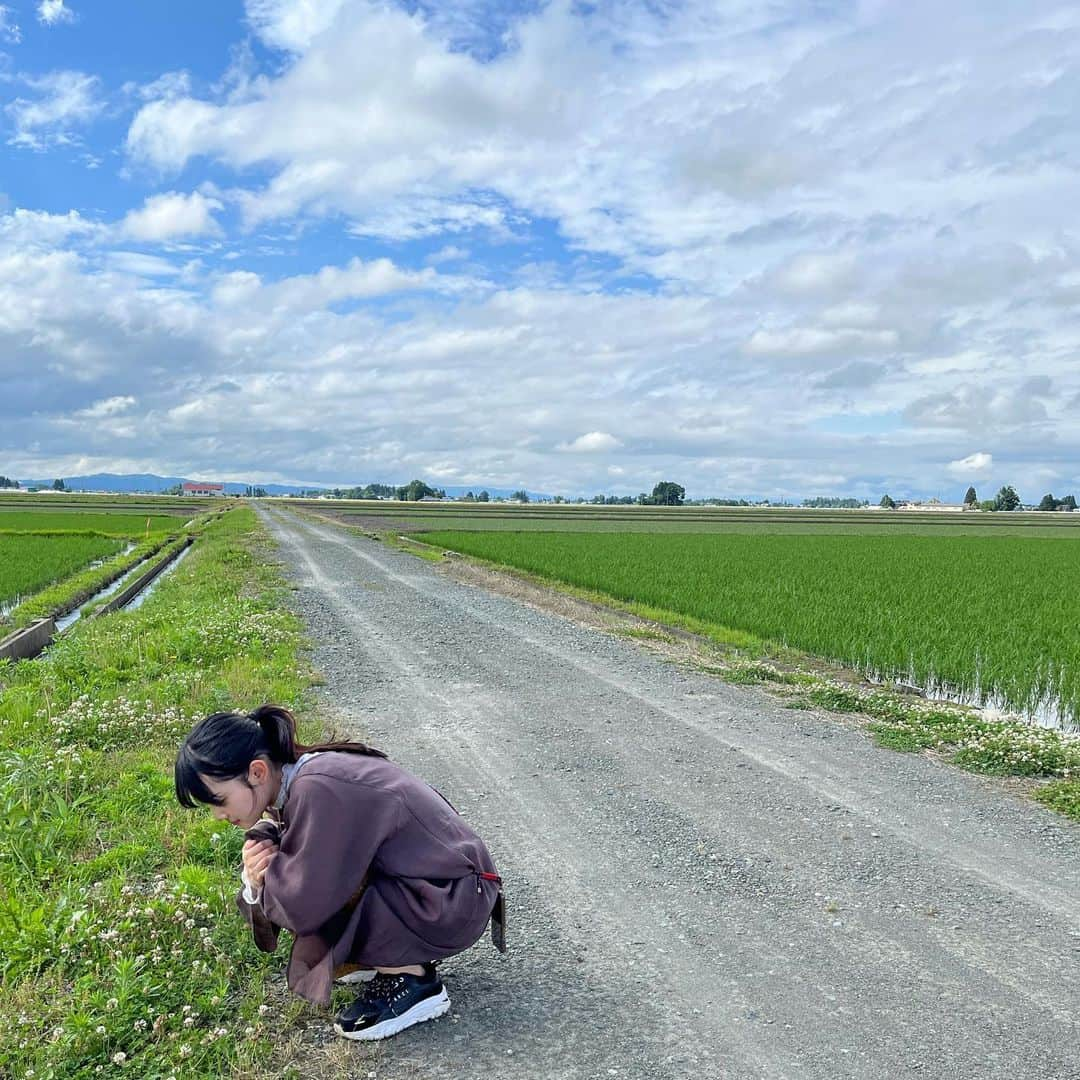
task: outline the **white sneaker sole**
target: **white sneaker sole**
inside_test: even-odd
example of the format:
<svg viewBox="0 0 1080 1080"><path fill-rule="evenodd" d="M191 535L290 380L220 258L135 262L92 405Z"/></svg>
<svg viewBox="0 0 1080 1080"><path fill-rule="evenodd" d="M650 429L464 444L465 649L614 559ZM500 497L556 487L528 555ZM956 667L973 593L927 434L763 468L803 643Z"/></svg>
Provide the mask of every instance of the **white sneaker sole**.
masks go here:
<svg viewBox="0 0 1080 1080"><path fill-rule="evenodd" d="M350 985L363 983L367 983L374 979L376 972L374 969L361 969L343 976L335 980L335 985Z"/></svg>
<svg viewBox="0 0 1080 1080"><path fill-rule="evenodd" d="M361 1041L371 1041L383 1039L392 1036L413 1025L442 1016L449 1010L450 1002L445 987L440 993L417 1004L405 1014L388 1019L373 1027L356 1031L344 1031L339 1024L334 1023L334 1029L337 1034L349 1039Z"/></svg>

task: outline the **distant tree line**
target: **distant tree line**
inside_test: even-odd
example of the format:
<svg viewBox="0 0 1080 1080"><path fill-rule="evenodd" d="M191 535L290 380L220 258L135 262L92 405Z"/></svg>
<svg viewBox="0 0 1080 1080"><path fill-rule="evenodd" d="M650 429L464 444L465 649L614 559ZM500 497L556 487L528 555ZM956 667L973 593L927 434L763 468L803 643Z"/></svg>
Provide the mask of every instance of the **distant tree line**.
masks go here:
<svg viewBox="0 0 1080 1080"><path fill-rule="evenodd" d="M19 481L4 476L0 476L0 489L7 489L12 488L17 489L21 487Z"/></svg>

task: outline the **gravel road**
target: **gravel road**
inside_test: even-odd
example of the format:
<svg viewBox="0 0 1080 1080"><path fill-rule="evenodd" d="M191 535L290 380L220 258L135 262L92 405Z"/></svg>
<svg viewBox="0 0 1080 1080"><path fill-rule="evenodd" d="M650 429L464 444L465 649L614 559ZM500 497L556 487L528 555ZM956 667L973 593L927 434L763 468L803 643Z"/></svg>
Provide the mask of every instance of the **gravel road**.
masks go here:
<svg viewBox="0 0 1080 1080"><path fill-rule="evenodd" d="M350 1075L381 1078L537 1078L541 1080L751 1078L890 1080L895 1077L1077 1080L1080 1071L1080 828L977 777L921 757L877 749L857 727L824 714L786 710L765 693L683 670L628 642L452 579L438 567L344 530L261 507L296 586L295 606L310 629L331 715L442 790L486 839L507 884L510 952L500 957L487 939L442 966L453 1011L376 1049L350 1045Z"/></svg>

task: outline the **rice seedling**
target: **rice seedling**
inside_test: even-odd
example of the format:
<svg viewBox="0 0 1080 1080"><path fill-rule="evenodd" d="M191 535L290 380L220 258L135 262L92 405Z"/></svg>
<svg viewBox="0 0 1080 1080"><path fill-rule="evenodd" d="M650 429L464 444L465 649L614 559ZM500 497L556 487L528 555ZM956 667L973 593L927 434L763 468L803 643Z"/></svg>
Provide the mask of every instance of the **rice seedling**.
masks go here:
<svg viewBox="0 0 1080 1080"><path fill-rule="evenodd" d="M19 597L26 596L70 575L94 560L113 555L123 547L123 541L92 535L29 535L0 535L0 607L8 606Z"/></svg>

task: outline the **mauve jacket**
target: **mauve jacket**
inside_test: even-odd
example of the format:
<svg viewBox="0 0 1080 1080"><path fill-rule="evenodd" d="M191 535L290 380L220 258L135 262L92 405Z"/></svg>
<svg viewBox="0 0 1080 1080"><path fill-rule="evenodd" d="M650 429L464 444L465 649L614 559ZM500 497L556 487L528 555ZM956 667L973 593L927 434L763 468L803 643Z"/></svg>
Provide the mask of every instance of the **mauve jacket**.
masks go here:
<svg viewBox="0 0 1080 1080"><path fill-rule="evenodd" d="M497 873L487 848L447 801L429 785L386 758L328 750L304 762L288 789L279 824L263 819L246 833L247 838L279 840L278 854L266 870L258 904L246 903L242 889L236 900L260 950L274 952L281 927L295 934L286 976L290 990L316 1004L329 1005L335 969L344 962L369 967L396 967L440 959L461 952L476 942L483 933L499 893L499 883L480 875ZM359 902L351 906L363 886Z"/></svg>

